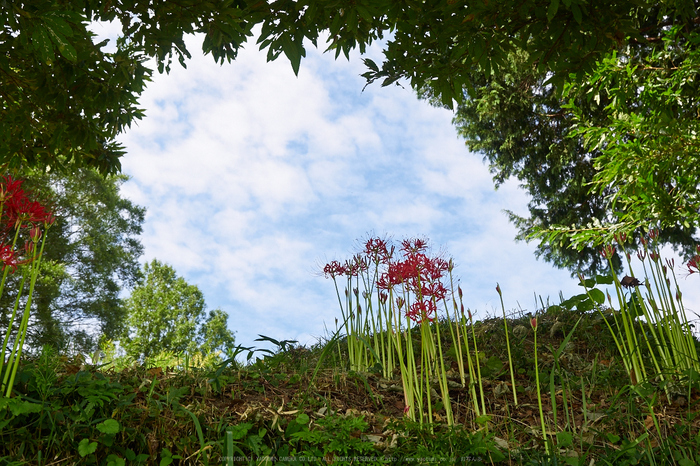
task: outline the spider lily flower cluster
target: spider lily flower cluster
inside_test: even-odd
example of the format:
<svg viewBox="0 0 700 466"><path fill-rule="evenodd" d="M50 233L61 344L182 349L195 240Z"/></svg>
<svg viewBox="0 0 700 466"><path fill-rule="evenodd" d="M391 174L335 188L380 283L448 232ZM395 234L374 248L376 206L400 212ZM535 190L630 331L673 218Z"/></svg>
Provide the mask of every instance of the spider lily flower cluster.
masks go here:
<svg viewBox="0 0 700 466"><path fill-rule="evenodd" d="M3 292L8 273L15 273L20 269L22 274L17 298L7 326L2 348L4 354L0 358L0 396L10 397L28 328L33 291L38 275L46 237L45 232L55 221L53 214L40 202L32 199L31 193L25 192L22 188L23 181L14 179L6 175L0 183L0 263L2 267L2 279L0 283L0 297ZM18 320L18 309L27 282L29 283L23 315ZM10 338L14 331L15 337L10 347Z"/></svg>
<svg viewBox="0 0 700 466"><path fill-rule="evenodd" d="M440 404L449 425L453 423L452 413L440 334L442 322L446 322L455 347L459 353L458 362L461 380L465 385L465 372L461 357L462 339L466 344L469 362L470 385L475 383L475 372L471 362L463 305L459 317L452 279L453 262L439 255L430 256L427 240L415 238L403 240L398 248L382 238L370 238L364 244L361 252L343 263L333 260L323 268L325 277L333 279L342 315L342 325L347 336L347 347L350 369L358 371L380 370L385 377L391 377L398 368L403 382L406 414L413 420L433 422L434 412ZM420 348L415 348L412 335L419 334ZM344 294L340 292L339 279L345 279ZM434 404L430 393L438 393L438 399ZM462 294L459 288L460 304Z"/></svg>

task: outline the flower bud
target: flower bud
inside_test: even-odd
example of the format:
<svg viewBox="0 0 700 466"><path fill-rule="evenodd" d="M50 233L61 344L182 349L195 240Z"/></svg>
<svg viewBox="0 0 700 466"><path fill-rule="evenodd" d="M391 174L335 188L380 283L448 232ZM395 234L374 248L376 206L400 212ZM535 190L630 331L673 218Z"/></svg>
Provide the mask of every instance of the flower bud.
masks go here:
<svg viewBox="0 0 700 466"><path fill-rule="evenodd" d="M537 321L537 317L532 317L530 321L531 326L536 333L537 330L537 325L538 325Z"/></svg>
<svg viewBox="0 0 700 466"><path fill-rule="evenodd" d="M30 230L30 237L33 242L38 242L41 237L42 234L40 229L37 225Z"/></svg>

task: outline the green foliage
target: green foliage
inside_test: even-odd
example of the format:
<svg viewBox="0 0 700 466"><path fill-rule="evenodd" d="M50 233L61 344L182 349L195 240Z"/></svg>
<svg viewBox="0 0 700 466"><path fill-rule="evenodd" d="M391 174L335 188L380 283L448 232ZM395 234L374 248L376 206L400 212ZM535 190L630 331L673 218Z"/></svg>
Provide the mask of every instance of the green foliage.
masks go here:
<svg viewBox="0 0 700 466"><path fill-rule="evenodd" d="M56 168L73 164L97 168L104 173L113 173L119 170L123 147L114 138L144 112L136 106L136 98L143 90L151 72L143 66L144 56L127 44L115 53L107 54L101 51L102 44L94 44L94 35L87 30L89 2L70 4L53 0L28 1L5 4L0 12L0 92L2 102L0 113L0 161L4 166L17 167L25 165Z"/></svg>
<svg viewBox="0 0 700 466"><path fill-rule="evenodd" d="M223 350L232 350L234 346L234 334L226 328L228 314L218 309L210 312L208 317L205 321L205 301L202 293L197 286L188 284L182 277L178 277L173 268L154 259L151 263L145 264L143 270L144 277L126 301L125 306L127 313L125 330L120 341L128 356L139 359L152 357L167 352L178 354L183 353L194 354L197 350L207 354Z"/></svg>
<svg viewBox="0 0 700 466"><path fill-rule="evenodd" d="M48 203L56 218L46 239L39 279L36 284L32 300L32 321L27 338L29 348L36 350L47 344L54 346L61 352L93 352L96 348L98 334L114 340L120 332L124 314L120 293L123 289L132 287L140 275L138 259L143 249L139 239L146 210L119 195L120 185L129 178L123 175L104 177L93 170L81 169L69 174L51 172L47 173L37 170L23 172L23 187L34 192ZM16 298L21 274L8 275L4 294L0 299L0 329L7 325L7 310L12 308Z"/></svg>
<svg viewBox="0 0 700 466"><path fill-rule="evenodd" d="M546 330L549 313L540 313L541 339L554 349L554 361L544 352L540 353L543 373L550 371L550 391L562 408L560 395L567 397L557 423L546 408L547 430L556 433L557 447L550 456L533 445L532 417L534 377L518 376L522 406L517 409L505 393L498 395L498 387L509 379L506 373L488 375L490 410L504 405L506 414L474 418L471 411L464 412L466 389L453 386L450 393L459 406L460 425L421 424L402 419L403 411L392 406L403 397L389 388L398 381L363 373L364 383L354 385L345 372L311 374L297 372L295 347L280 343L278 352L247 366L192 371L132 366L118 371L101 371L78 358L68 359L46 348L38 358L25 361L19 372L15 396L0 403L0 461L4 464L46 464L46 459L58 456L68 463L106 465L145 464L254 464L307 465L334 460L334 464L558 464L690 464L698 461L697 391L684 395L688 405L666 404L658 387L648 384L635 390L628 386L618 387L620 375L605 380L591 372L588 360L577 363L577 356L600 350L591 343L602 340L605 332L580 330L590 328L592 315L572 316L560 310L556 318L574 317L567 337L552 338ZM503 324L477 323L484 359L505 359ZM656 415L661 432L645 427L651 407L674 415ZM577 388L565 383L567 375L580 372L582 386ZM314 358L327 349L320 346L306 349L305 356ZM515 346L532 349L532 334ZM216 375L221 386L213 392L210 383ZM383 402L372 405L368 389ZM532 364L515 358L519 370ZM269 371L262 370L267 360L273 364ZM338 342L331 339L328 345L334 351ZM526 315L508 328L530 319ZM563 417L573 425L562 428ZM296 374L302 380L290 382ZM301 394L306 390L310 403Z"/></svg>
<svg viewBox="0 0 700 466"><path fill-rule="evenodd" d="M235 59L240 46L257 30L259 48L267 50L268 61L285 54L296 73L305 54L305 40L316 45L321 34L328 34L328 49L347 56L355 47L363 53L368 45L390 32L381 66L367 59L367 81L381 80L386 85L407 78L414 89L429 87L437 98L450 106L453 99L461 100L463 89L472 90L474 70L485 76L497 76L507 65L509 55L517 51L524 52L528 64L535 67L540 77L552 73L552 82L560 84L573 73L577 80L596 68L596 63L611 50L654 40L669 23L692 26L696 8L692 0L668 3L623 1L603 4L579 1L501 2L431 2L419 5L371 0L342 4L330 0L263 2L249 0L198 2L187 2L187 7L164 0L118 0L107 3L95 0L68 4L54 0L14 3L0 12L0 55L2 110L0 162L18 166L24 163L39 167L77 165L95 167L105 174L119 170L123 147L116 142L116 136L144 114L137 101L152 73L143 62L153 57L159 72L168 71L174 57L184 66L190 55L184 40L187 34L202 33L202 49L218 62ZM89 21L116 21L122 26L116 52L105 53L86 27Z"/></svg>
<svg viewBox="0 0 700 466"><path fill-rule="evenodd" d="M393 454L398 459L406 463L411 462L446 465L457 464L484 465L498 463L506 458L494 441L494 435L484 431L470 432L462 427L451 427L439 426L433 429L405 419L392 423L392 429L406 433L399 438L398 451Z"/></svg>
<svg viewBox="0 0 700 466"><path fill-rule="evenodd" d="M647 230L652 227L676 233L675 244L685 245L687 255L694 253L693 246L685 236L695 233L700 225L700 211L698 154L699 142L698 102L700 63L700 34L697 27L676 23L659 32L656 45L640 51L634 49L609 53L597 66L585 82L569 84L565 90L565 97L575 94L585 94L590 105L596 105L605 115L604 119L592 120L580 110L580 103L571 101L566 104L574 120L574 134L583 138L587 148L601 152L594 162L596 173L592 180L593 193L604 192L611 214L602 224L584 225L562 225L549 233L551 239L566 235L579 250L582 245L611 243L614 237L621 234L639 235L641 226Z"/></svg>

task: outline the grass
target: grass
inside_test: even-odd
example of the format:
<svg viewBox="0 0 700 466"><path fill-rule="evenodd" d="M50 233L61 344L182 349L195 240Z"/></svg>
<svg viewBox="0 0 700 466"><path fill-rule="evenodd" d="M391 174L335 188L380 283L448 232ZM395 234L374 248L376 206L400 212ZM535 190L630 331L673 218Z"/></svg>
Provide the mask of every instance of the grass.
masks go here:
<svg viewBox="0 0 700 466"><path fill-rule="evenodd" d="M543 419L539 415L535 369L534 336L527 313L511 314L505 327L503 318L487 318L473 323L479 354L470 354L480 369L485 396L485 416L475 413L469 385L461 385L457 355L467 356L452 345L446 321L430 324L444 326L441 332L454 427L445 424L445 411L437 380L431 390L435 424L421 425L404 418L404 395L400 375L384 376L381 366L362 373L348 369L347 339L321 341L308 348L284 341L275 352L258 352L246 365L234 362L221 366L153 367L135 364L119 369L88 365L79 357L67 358L46 349L38 357L23 360L17 375L14 398L0 398L0 464L17 465L232 464L523 464L614 465L649 464L689 466L700 463L700 381L696 378L668 387L657 381L631 386L614 341L600 313L572 311L553 306L538 313L537 350ZM519 404L513 402L507 340L510 344ZM418 342L420 329L416 325L411 334ZM642 350L641 359L649 363L650 356ZM649 331L637 323L635 332ZM421 347L413 344L417 361Z"/></svg>

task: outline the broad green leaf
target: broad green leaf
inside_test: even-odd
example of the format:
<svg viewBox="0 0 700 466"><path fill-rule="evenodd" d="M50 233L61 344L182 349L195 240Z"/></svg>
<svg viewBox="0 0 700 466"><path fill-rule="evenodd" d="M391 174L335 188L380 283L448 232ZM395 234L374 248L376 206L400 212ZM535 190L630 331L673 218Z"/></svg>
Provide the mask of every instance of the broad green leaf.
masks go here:
<svg viewBox="0 0 700 466"><path fill-rule="evenodd" d="M372 60L368 58L363 60L365 65L369 68L376 73L380 72L379 71L379 68L376 63Z"/></svg>
<svg viewBox="0 0 700 466"><path fill-rule="evenodd" d="M78 451L81 457L84 457L95 452L98 446L97 442L90 442L89 438L85 438L80 441L78 448Z"/></svg>
<svg viewBox="0 0 700 466"><path fill-rule="evenodd" d="M107 434L115 434L119 432L119 422L113 419L108 419L101 423L96 425L96 428L101 432Z"/></svg>
<svg viewBox="0 0 700 466"><path fill-rule="evenodd" d="M600 290L596 288L589 290L590 297L597 303L602 305L605 301L605 294Z"/></svg>
<svg viewBox="0 0 700 466"><path fill-rule="evenodd" d="M289 34L284 34L280 39L282 50L290 61L295 74L298 75L302 53L298 44L293 41Z"/></svg>
<svg viewBox="0 0 700 466"><path fill-rule="evenodd" d="M561 431L563 432L557 432L556 434L557 442L557 446L564 448L565 448L572 445L573 441L573 435L569 432L565 432Z"/></svg>
<svg viewBox="0 0 700 466"><path fill-rule="evenodd" d="M73 31L69 24L61 18L57 16L53 15L47 15L43 17L43 19L48 27L57 33L65 37L70 37L73 35Z"/></svg>
<svg viewBox="0 0 700 466"><path fill-rule="evenodd" d="M559 0L551 0L550 6L549 6L547 14L547 22L551 22L554 17L556 16L559 6Z"/></svg>
<svg viewBox="0 0 700 466"><path fill-rule="evenodd" d="M110 454L107 458L107 466L125 466L126 464L125 460L122 458L114 454Z"/></svg>
<svg viewBox="0 0 700 466"><path fill-rule="evenodd" d="M576 22L581 25L582 19L582 13L580 8L577 3L573 3L571 7L572 13Z"/></svg>
<svg viewBox="0 0 700 466"><path fill-rule="evenodd" d="M48 65L52 64L55 57L53 49L53 46L46 28L37 25L32 36L32 43L35 50L39 53L41 60Z"/></svg>
<svg viewBox="0 0 700 466"><path fill-rule="evenodd" d="M33 413L37 413L41 411L43 405L22 400L15 398L0 397L0 410L6 407L10 410L13 416L18 416L22 414Z"/></svg>
<svg viewBox="0 0 700 466"><path fill-rule="evenodd" d="M599 274L595 276L595 280L597 284L604 284L609 285L613 284L613 276L611 275L603 275Z"/></svg>
<svg viewBox="0 0 700 466"><path fill-rule="evenodd" d="M57 46L62 56L68 60L72 62L77 62L77 52L75 48L71 45L63 35L50 28L47 29L50 33L53 41Z"/></svg>
<svg viewBox="0 0 700 466"><path fill-rule="evenodd" d="M242 424L238 424L227 428L227 432L231 432L235 440L239 440L246 437L247 433L254 426L250 423L244 423Z"/></svg>

